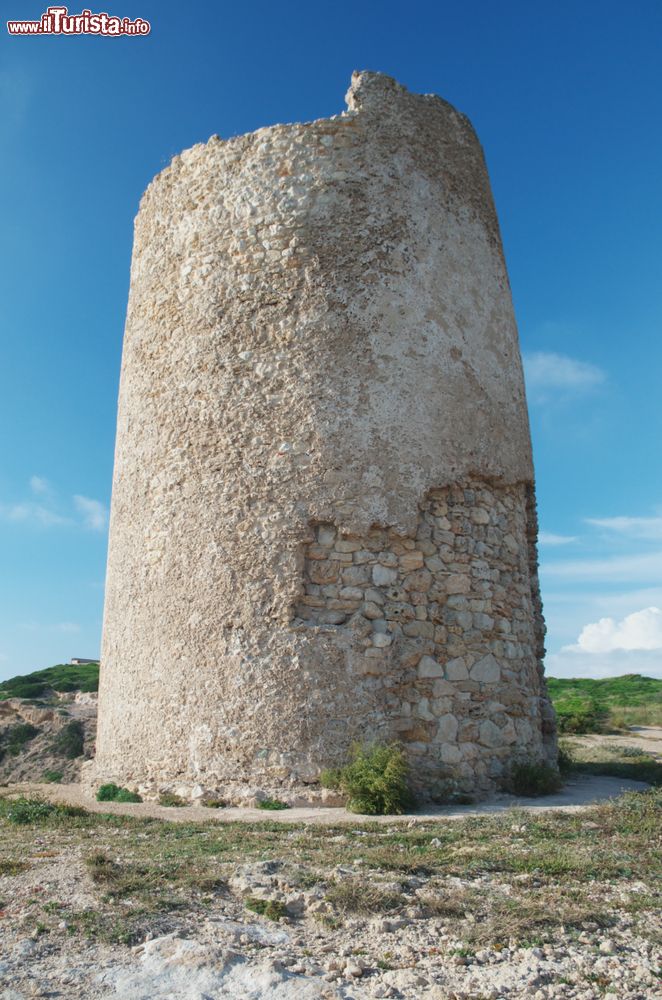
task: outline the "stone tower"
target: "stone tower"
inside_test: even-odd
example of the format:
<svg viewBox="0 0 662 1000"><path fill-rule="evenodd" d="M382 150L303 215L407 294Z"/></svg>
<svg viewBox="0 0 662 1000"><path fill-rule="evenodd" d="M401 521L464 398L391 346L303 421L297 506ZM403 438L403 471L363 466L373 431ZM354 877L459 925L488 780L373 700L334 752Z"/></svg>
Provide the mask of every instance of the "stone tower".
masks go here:
<svg viewBox="0 0 662 1000"><path fill-rule="evenodd" d="M346 113L310 123L271 127L225 141L215 137L182 153L149 185L137 217L120 391L102 658L96 780L113 779L146 790L180 786L314 795L319 768L343 762L352 741L399 739L407 748L415 784L423 795L489 792L515 758L556 759L554 723L542 672L544 630L537 577L536 521L530 441L518 340L500 235L481 147L468 120L436 95L412 95L387 75L360 72L353 75Z"/></svg>

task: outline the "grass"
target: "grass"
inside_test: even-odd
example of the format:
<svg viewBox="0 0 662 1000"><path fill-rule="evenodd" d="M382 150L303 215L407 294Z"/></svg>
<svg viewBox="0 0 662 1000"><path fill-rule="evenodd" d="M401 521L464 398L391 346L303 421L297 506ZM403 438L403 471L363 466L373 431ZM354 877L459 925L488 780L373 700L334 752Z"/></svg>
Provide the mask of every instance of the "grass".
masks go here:
<svg viewBox="0 0 662 1000"><path fill-rule="evenodd" d="M402 908L407 901L401 892L381 888L373 883L362 879L347 879L333 884L326 893L325 899L338 912L345 915L370 915L386 913Z"/></svg>
<svg viewBox="0 0 662 1000"><path fill-rule="evenodd" d="M607 733L626 729L630 726L662 726L662 680L632 674L614 678L596 679L547 679L548 690L556 710L560 733Z"/></svg>
<svg viewBox="0 0 662 1000"><path fill-rule="evenodd" d="M270 798L258 801L257 808L269 811L277 811L290 808L289 805L281 800Z"/></svg>
<svg viewBox="0 0 662 1000"><path fill-rule="evenodd" d="M43 781L47 783L61 783L64 773L58 770L46 770L43 774Z"/></svg>
<svg viewBox="0 0 662 1000"><path fill-rule="evenodd" d="M356 828L344 826L321 827L264 820L258 823L172 822L140 817L91 813L37 800L0 798L0 857L29 859L36 837L39 857L81 854L97 900L87 909L72 908L68 895L34 903L28 910L13 910L10 900L5 922L15 920L30 932L41 922L55 941L65 933L95 940L134 943L149 934L181 932L223 909L231 897L226 885L241 864L282 858L278 884L321 886L328 908L327 933L348 920L384 913L435 917L470 949L511 942L558 941L559 937L589 923L602 928L621 912L645 928L659 907L659 858L657 842L662 814L662 789L632 794L579 813L513 811L458 820L387 826L358 820ZM274 920L285 914L281 900L260 900L252 905L253 896L235 903ZM338 868L350 864L354 872L339 877ZM34 829L26 839L26 824Z"/></svg>
<svg viewBox="0 0 662 1000"><path fill-rule="evenodd" d="M31 699L40 698L52 691L69 692L78 690L89 692L98 691L99 665L83 665L60 664L26 675L22 675L0 682L0 700L17 697Z"/></svg>
<svg viewBox="0 0 662 1000"><path fill-rule="evenodd" d="M403 747L397 743L387 744L375 743L367 746L353 745L350 760L344 767L324 771L321 776L321 783L325 787L339 790L347 796L346 808L350 811L366 815L403 814L412 804L412 797L408 787L408 766Z"/></svg>

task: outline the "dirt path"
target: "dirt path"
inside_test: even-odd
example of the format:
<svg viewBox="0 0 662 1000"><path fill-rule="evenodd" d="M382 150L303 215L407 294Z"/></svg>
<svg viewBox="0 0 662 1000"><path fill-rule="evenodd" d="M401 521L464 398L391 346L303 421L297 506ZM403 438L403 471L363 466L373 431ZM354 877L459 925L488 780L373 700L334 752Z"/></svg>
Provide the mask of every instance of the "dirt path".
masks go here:
<svg viewBox="0 0 662 1000"><path fill-rule="evenodd" d="M278 811L230 807L222 809L213 809L195 805L180 807L164 807L152 802L133 804L95 801L79 784L16 784L2 790L12 794L39 795L49 800L82 806L92 812L149 817L181 822L236 822L277 821L289 823L312 823L332 825L367 820L391 824L395 821L413 823L499 813L515 807L535 812L552 810L573 811L610 799L628 790L644 790L647 786L641 782L610 777L581 775L570 779L560 793L542 798L520 798L505 794L483 803L466 806L441 806L402 816L363 817L341 808L294 808Z"/></svg>

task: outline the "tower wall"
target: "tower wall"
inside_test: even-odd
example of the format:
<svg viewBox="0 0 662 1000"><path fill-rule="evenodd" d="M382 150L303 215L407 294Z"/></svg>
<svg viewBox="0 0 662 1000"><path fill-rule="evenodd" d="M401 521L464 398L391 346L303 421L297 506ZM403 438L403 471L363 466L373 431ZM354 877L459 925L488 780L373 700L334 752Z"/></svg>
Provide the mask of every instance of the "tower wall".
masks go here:
<svg viewBox="0 0 662 1000"><path fill-rule="evenodd" d="M121 379L103 641L96 776L129 783L302 788L325 766L342 763L352 740L401 739L407 747L415 782L422 794L489 790L515 756L554 757L554 726L542 676L543 626L538 588L533 473L519 346L499 233L482 152L469 121L438 97L412 95L387 76L354 73L346 113L308 124L277 126L225 141L212 139L181 154L149 185L137 218Z"/></svg>

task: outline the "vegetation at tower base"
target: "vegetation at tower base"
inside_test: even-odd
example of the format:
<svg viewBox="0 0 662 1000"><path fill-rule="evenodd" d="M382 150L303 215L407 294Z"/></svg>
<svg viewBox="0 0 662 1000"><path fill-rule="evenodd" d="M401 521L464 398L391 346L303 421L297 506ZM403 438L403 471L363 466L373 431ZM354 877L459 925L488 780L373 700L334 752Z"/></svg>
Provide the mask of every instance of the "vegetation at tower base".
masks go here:
<svg viewBox="0 0 662 1000"><path fill-rule="evenodd" d="M128 802L136 803L142 801L141 796L127 789L110 782L103 785L97 790L96 797L97 801Z"/></svg>
<svg viewBox="0 0 662 1000"><path fill-rule="evenodd" d="M368 815L402 814L412 807L414 799L408 784L409 767L403 747L398 744L376 744L365 746L357 745L352 746L350 762L341 768L324 770L320 779L323 787L337 789L347 796L347 808L353 812Z"/></svg>

